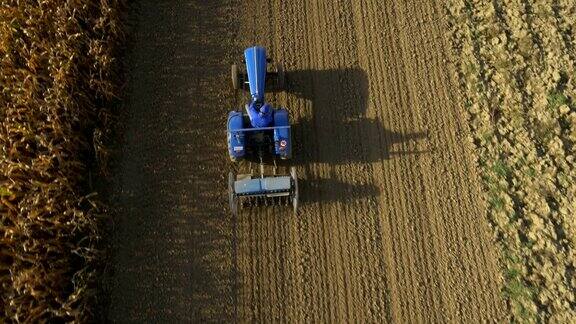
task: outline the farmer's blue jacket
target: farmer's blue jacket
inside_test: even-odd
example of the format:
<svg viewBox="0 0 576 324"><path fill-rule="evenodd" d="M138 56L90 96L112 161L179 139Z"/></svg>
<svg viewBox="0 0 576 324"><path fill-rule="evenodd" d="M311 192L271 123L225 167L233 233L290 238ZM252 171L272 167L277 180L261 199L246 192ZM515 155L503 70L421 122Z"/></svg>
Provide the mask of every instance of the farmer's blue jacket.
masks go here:
<svg viewBox="0 0 576 324"><path fill-rule="evenodd" d="M271 124L273 119L271 106L269 104L265 104L260 107L259 112L256 108L256 103L252 102L248 108L248 113L252 127L256 128L267 127Z"/></svg>

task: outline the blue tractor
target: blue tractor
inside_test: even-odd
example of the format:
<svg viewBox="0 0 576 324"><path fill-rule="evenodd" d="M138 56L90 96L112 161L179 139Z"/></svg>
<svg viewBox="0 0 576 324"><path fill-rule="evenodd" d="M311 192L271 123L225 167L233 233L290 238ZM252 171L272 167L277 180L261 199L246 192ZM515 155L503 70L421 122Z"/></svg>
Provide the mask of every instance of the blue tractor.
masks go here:
<svg viewBox="0 0 576 324"><path fill-rule="evenodd" d="M289 172L278 172L284 166L279 166L280 160L290 160L292 155L291 129L288 110L281 108L273 108L264 98L265 91L281 91L284 87L284 71L281 64L276 64L274 70L268 71L268 65L269 61L264 48L257 46L248 48L244 51L245 71L241 71L236 64L231 66L232 84L234 88L249 91L250 95L250 100L243 110L237 109L229 112L227 122L227 135L228 151L231 161L237 163L239 169L241 164L249 164L248 172L243 174L229 173L229 201L231 212L236 216L239 206L266 204L281 204L292 205L295 214L298 207L298 181L295 167L289 167ZM254 172L253 164L258 164L258 172ZM266 171L271 168L272 172Z"/></svg>

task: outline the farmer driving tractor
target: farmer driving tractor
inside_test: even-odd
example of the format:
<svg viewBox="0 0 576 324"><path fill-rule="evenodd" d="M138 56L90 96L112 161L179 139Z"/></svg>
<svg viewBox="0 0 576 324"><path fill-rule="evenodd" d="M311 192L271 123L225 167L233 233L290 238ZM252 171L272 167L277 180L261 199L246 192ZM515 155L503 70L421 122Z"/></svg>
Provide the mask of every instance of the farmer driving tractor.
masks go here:
<svg viewBox="0 0 576 324"><path fill-rule="evenodd" d="M271 106L267 103L262 105L262 104L254 100L248 107L248 115L252 126L256 128L267 127L271 124L273 119Z"/></svg>

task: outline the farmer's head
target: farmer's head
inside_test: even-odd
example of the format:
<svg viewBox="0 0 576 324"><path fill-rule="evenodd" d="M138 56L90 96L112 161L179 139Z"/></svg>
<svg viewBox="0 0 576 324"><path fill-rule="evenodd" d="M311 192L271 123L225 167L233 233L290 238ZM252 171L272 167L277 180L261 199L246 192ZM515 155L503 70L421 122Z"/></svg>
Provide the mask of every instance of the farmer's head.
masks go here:
<svg viewBox="0 0 576 324"><path fill-rule="evenodd" d="M268 115L272 112L271 111L270 105L266 104L264 104L260 109L259 111L260 115Z"/></svg>

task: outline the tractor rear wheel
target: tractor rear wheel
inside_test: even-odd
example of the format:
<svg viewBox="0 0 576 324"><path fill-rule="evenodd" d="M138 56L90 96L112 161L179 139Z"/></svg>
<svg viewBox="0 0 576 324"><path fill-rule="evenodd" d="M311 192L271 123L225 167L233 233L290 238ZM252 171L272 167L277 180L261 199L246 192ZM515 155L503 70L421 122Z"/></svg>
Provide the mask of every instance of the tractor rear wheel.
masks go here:
<svg viewBox="0 0 576 324"><path fill-rule="evenodd" d="M233 88L236 90L240 89L239 88L238 69L236 64L232 64L231 67L231 76Z"/></svg>
<svg viewBox="0 0 576 324"><path fill-rule="evenodd" d="M276 84L277 90L284 90L285 82L285 74L283 64L278 62L277 64L276 62L276 69L277 75Z"/></svg>

